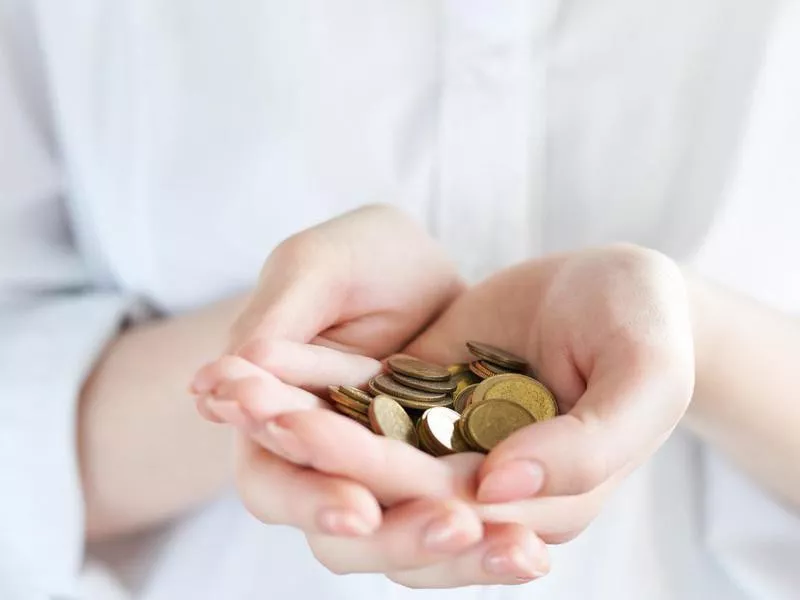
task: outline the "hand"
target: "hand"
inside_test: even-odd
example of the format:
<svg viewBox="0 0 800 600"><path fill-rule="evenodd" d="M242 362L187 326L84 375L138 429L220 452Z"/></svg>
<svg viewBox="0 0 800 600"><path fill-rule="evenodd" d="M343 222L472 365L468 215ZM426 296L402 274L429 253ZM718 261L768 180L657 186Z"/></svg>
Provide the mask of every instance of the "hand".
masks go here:
<svg viewBox="0 0 800 600"><path fill-rule="evenodd" d="M658 253L633 246L616 246L532 261L500 273L460 297L441 318L409 347L408 353L441 363L464 359L463 339L477 339L495 344L528 358L537 375L557 396L562 415L553 420L535 424L515 433L490 453L478 472L477 500L486 503L514 503L485 509L484 519L514 520L534 527L546 542L565 541L580 532L598 511L605 496L624 475L646 460L668 437L690 404L694 381L693 339L686 288L681 272L673 262ZM547 522L541 518L545 508L556 511Z"/></svg>
<svg viewBox="0 0 800 600"><path fill-rule="evenodd" d="M448 587L481 583L516 583L547 572L546 548L532 532L512 523L485 527L462 499L474 495L471 486L480 456L467 463L438 461L402 444L374 436L364 428L332 412L312 409L324 406L315 394L334 384L362 384L381 369L376 359L396 352L442 312L463 287L441 250L415 225L394 209L369 207L302 233L283 244L267 261L253 300L234 330L231 350L237 352L201 369L193 383L193 391L202 397L197 405L207 417L236 425L240 430L237 483L246 505L261 521L298 526L307 533L312 549L324 565L337 572L383 572L407 586ZM382 516L380 506L391 507Z"/></svg>

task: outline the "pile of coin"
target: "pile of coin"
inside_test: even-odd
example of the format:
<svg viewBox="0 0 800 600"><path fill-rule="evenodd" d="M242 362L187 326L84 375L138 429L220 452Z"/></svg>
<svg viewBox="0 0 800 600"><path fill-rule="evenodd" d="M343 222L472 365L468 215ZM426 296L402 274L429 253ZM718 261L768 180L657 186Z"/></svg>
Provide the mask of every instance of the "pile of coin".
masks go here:
<svg viewBox="0 0 800 600"><path fill-rule="evenodd" d="M515 431L530 424L558 416L558 407L555 397L541 382L528 375L529 366L524 359L491 345L478 342L467 342L467 347L476 359L471 362L443 367L405 355L396 355L387 360L388 372L375 376L368 384L369 392L347 386L330 386L330 398L335 410L369 427L376 433L414 445L434 456L442 456L465 451L488 452Z"/></svg>

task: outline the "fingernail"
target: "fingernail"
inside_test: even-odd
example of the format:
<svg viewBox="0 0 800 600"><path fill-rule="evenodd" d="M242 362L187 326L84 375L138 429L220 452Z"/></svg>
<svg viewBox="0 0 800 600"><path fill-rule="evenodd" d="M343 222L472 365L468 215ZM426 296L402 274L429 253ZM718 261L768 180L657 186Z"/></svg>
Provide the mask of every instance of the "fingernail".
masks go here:
<svg viewBox="0 0 800 600"><path fill-rule="evenodd" d="M514 576L517 580L528 581L546 575L549 570L548 566L539 559L534 550L517 544L508 546L503 546L489 551L486 555L483 562L485 570L489 573L502 576Z"/></svg>
<svg viewBox="0 0 800 600"><path fill-rule="evenodd" d="M464 517L451 509L446 514L435 519L429 524L424 534L423 541L424 546L430 551L444 553L451 553L459 551L475 541L480 537L480 532L472 532L464 521Z"/></svg>
<svg viewBox="0 0 800 600"><path fill-rule="evenodd" d="M280 425L274 420L269 420L263 428L265 445L271 450L286 459L294 463L302 465L307 464L311 461L308 451L303 445L298 437L290 430Z"/></svg>
<svg viewBox="0 0 800 600"><path fill-rule="evenodd" d="M322 531L330 535L354 537L361 537L369 535L373 532L373 527L371 527L367 521L354 511L346 509L322 509L317 516L318 525Z"/></svg>
<svg viewBox="0 0 800 600"><path fill-rule="evenodd" d="M525 499L535 495L542 489L545 477L544 467L539 463L531 460L514 460L502 464L495 468L487 475L483 479L479 486L477 494L477 501L485 503L500 503Z"/></svg>
<svg viewBox="0 0 800 600"><path fill-rule="evenodd" d="M210 412L223 421L228 423L244 431L251 431L253 423L252 419L245 413L237 402L232 400L223 400L213 397L209 397L205 403Z"/></svg>

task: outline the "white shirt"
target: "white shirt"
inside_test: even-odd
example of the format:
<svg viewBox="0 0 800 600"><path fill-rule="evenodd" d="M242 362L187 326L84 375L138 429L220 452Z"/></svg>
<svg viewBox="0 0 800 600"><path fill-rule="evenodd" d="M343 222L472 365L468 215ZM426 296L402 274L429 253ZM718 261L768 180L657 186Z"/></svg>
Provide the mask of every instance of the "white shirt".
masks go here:
<svg viewBox="0 0 800 600"><path fill-rule="evenodd" d="M376 0L102 1L0 0L0 599L112 598L97 582L114 581L121 597L139 600L300 598L609 599L731 598L784 599L800 597L800 522L717 457L680 433L628 481L589 530L572 543L553 549L555 571L543 581L521 587L410 592L376 576L335 577L316 564L299 533L262 525L247 515L232 494L158 535L99 549L84 565L80 489L75 461L75 397L92 361L140 299L173 314L250 286L270 248L293 232L366 202L392 201L416 215L446 244L470 280L480 278L501 266L552 251L622 240L652 246L784 311L800 308L800 107L800 4L787 1L684 0Z"/></svg>

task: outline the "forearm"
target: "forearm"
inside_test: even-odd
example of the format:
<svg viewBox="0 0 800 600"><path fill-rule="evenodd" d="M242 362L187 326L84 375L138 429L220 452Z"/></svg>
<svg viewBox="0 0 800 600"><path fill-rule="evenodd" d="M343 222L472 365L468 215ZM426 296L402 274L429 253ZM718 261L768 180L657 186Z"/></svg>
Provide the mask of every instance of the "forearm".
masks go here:
<svg viewBox="0 0 800 600"><path fill-rule="evenodd" d="M105 537L137 530L160 522L184 511L216 493L230 477L231 447L230 429L208 423L198 416L186 387L197 367L218 355L226 344L229 327L244 306L242 299L237 298L204 309L195 313L135 328L124 333L111 344L87 381L82 394L79 413L80 456L87 517L87 535L91 538Z"/></svg>
<svg viewBox="0 0 800 600"><path fill-rule="evenodd" d="M800 320L767 308L753 301L708 283L690 274L688 278L695 323L697 346L697 381L694 399L687 415L687 423L702 437L728 455L760 483L793 506L800 507L800 395L797 385L800 353Z"/></svg>

